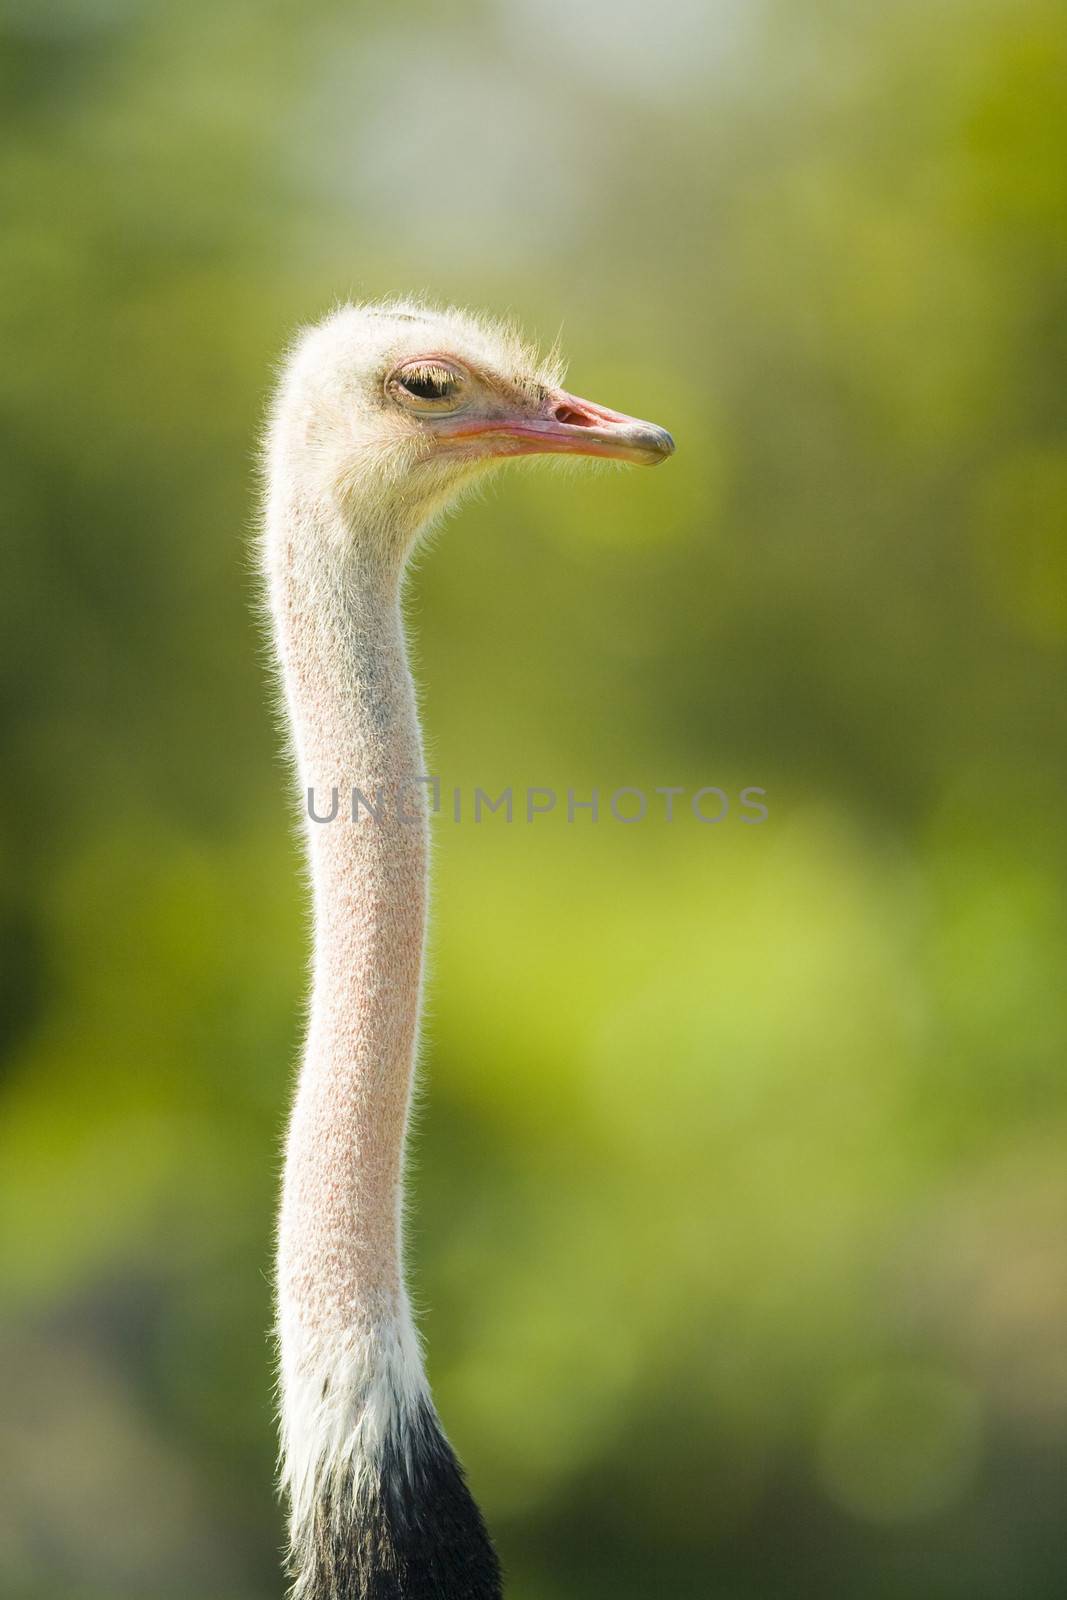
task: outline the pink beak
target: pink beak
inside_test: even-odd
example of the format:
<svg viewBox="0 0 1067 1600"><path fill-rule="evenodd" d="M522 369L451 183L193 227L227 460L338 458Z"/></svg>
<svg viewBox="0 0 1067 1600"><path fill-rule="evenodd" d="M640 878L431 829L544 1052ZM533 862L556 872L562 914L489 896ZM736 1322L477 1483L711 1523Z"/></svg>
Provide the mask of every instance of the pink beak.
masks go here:
<svg viewBox="0 0 1067 1600"><path fill-rule="evenodd" d="M527 454L556 453L600 457L646 465L658 465L675 451L672 435L657 425L609 409L557 389L549 393L540 407L532 412L521 411L477 418L460 416L439 423L436 431L462 447L463 441L470 441L472 454L508 457Z"/></svg>

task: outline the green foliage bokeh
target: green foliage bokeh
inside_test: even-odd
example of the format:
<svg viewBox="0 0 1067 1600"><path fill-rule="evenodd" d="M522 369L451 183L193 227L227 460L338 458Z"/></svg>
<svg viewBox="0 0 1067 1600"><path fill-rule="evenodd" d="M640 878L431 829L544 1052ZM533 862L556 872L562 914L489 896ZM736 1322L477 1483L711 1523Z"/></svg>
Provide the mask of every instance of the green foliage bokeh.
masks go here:
<svg viewBox="0 0 1067 1600"><path fill-rule="evenodd" d="M574 389L672 428L678 457L657 473L512 471L450 525L414 575L410 608L432 763L447 788L765 787L766 824L591 820L438 822L428 1039L413 1189L413 1274L439 1406L499 1539L515 1599L1054 1600L1067 1583L1067 1324L1065 666L1067 635L1067 10L1052 0L908 0L885 8L830 0L682 0L655 16L634 0L478 0L469 6L7 0L0 9L1 399L6 574L0 590L4 736L0 1126L0 1449L13 1470L0 1501L0 1594L7 1600L261 1600L280 1595L281 1518L273 1498L269 1268L281 1135L300 1034L307 931L289 797L254 611L255 446L274 366L293 328L342 298L411 290L515 315L547 342L561 329Z"/></svg>

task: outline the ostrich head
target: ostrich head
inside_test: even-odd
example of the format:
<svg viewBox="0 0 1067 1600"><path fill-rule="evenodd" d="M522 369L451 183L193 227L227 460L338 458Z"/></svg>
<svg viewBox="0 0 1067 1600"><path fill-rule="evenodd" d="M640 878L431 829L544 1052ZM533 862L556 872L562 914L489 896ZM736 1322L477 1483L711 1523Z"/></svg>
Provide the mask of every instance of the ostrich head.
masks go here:
<svg viewBox="0 0 1067 1600"><path fill-rule="evenodd" d="M286 370L269 442L271 480L307 500L342 511L341 526L358 519L361 534L386 552L403 557L417 533L467 485L506 458L536 454L585 456L652 465L673 453L673 439L664 429L572 395L563 389L557 357L541 358L511 328L452 310L443 313L404 302L377 306L345 306L303 336Z"/></svg>

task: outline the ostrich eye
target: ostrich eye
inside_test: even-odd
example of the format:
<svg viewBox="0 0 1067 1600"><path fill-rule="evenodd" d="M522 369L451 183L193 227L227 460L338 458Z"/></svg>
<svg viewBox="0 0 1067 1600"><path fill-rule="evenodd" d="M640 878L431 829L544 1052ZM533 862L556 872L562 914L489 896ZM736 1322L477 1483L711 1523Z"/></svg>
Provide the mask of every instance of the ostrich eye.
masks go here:
<svg viewBox="0 0 1067 1600"><path fill-rule="evenodd" d="M413 361L399 368L390 379L388 387L398 400L417 409L446 409L455 404L463 387L462 374L456 369L437 361Z"/></svg>

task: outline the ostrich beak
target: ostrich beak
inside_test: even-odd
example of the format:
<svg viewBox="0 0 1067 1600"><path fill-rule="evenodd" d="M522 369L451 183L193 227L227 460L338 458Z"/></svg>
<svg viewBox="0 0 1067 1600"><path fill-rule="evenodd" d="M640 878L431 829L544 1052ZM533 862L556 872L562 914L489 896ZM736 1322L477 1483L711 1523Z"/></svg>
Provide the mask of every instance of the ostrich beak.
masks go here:
<svg viewBox="0 0 1067 1600"><path fill-rule="evenodd" d="M647 465L657 465L675 452L673 437L659 426L607 408L560 390L554 390L534 409L516 406L514 410L481 417L459 416L439 424L439 432L465 454L467 448L472 455L500 457L549 453L585 455Z"/></svg>

